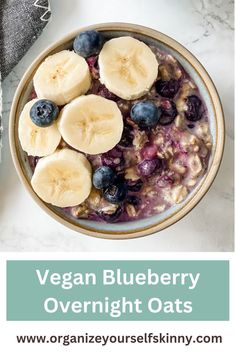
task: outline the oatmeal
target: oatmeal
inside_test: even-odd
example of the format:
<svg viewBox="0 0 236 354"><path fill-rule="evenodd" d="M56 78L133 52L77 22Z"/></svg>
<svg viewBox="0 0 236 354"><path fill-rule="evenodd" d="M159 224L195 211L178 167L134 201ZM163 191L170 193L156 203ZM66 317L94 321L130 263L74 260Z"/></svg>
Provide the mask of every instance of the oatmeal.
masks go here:
<svg viewBox="0 0 236 354"><path fill-rule="evenodd" d="M91 187L87 197L82 202L72 206L60 204L64 211L73 218L81 218L104 222L124 222L141 219L164 212L172 206L182 202L197 185L206 172L211 152L212 142L208 120L208 113L203 99L194 81L173 56L154 46L148 47L154 55L158 64L158 75L148 90L138 98L134 98L131 93L129 100L121 97L128 94L124 87L124 93L120 93L119 89L113 89L116 82L115 74L109 82L106 78L105 64L99 58L102 46L109 45L103 42L95 54L85 57L89 68L90 78L86 78L84 86L89 85L89 89L84 89L87 97L100 97L113 102L121 114L122 118L122 129L119 137L120 122L118 115L114 121L116 135L111 135L118 141L112 148L100 153L87 152L86 144L90 146L90 151L96 151L90 140L82 141L77 141L79 148L72 143L76 140L65 139L63 134L56 151L71 149L80 153L89 161L91 168ZM133 69L126 65L126 59L123 59L122 74L132 87L136 82L131 73ZM96 125L95 134L101 129L101 134L105 134L103 130L107 125L107 144L110 137L110 127L104 117L104 125ZM29 162L33 173L42 157L29 155ZM134 72L141 77L145 76L145 68L137 62ZM65 104L60 96L59 111ZM106 143L101 139L100 148ZM81 156L78 160L78 167L81 160ZM78 125L78 130L83 126ZM84 107L81 111L84 115ZM95 140L101 137L95 136ZM82 95L78 92L76 96ZM98 118L94 116L94 121Z"/></svg>

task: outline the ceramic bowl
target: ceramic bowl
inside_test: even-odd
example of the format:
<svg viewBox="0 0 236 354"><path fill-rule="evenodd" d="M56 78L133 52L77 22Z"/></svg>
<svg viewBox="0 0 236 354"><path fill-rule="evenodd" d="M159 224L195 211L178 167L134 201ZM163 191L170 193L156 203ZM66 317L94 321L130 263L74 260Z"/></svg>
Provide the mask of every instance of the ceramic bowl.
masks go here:
<svg viewBox="0 0 236 354"><path fill-rule="evenodd" d="M23 184L36 202L43 210L55 219L64 225L78 232L97 237L115 239L125 239L138 237L148 235L159 231L175 223L192 210L205 194L211 185L218 171L222 157L224 144L224 118L221 103L215 87L211 79L206 71L197 59L185 48L173 39L155 30L137 25L118 23L108 23L95 25L83 28L68 35L48 48L40 54L27 70L18 87L12 105L10 119L10 138L11 152L16 169ZM27 157L21 147L18 136L18 121L21 110L27 101L32 88L32 79L36 69L43 60L49 55L64 49L71 48L74 37L79 33L87 29L96 29L100 31L107 37L117 37L127 35L132 35L148 44L157 45L174 56L195 81L206 104L209 114L210 128L213 140L213 148L207 172L201 181L182 203L174 206L162 213L142 220L123 223L108 224L92 221L71 219L58 208L45 203L36 195L31 186L30 181L32 173L29 166Z"/></svg>

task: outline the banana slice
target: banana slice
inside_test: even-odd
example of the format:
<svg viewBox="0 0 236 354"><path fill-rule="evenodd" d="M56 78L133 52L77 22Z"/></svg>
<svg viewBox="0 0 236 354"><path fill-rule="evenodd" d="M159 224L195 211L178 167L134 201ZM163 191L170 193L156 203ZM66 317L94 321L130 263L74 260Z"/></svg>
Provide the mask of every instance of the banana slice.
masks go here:
<svg viewBox="0 0 236 354"><path fill-rule="evenodd" d="M30 110L33 105L39 99L33 99L26 104L23 109L20 115L19 120L18 131L19 135L19 139L23 150L27 152L29 155L42 157L50 154L54 152L59 144L61 139L61 135L59 131L56 123L48 127L40 127L35 125L32 121L30 117Z"/></svg>
<svg viewBox="0 0 236 354"><path fill-rule="evenodd" d="M98 62L100 70L100 80L111 92L124 99L129 100L135 99L140 97L147 93L153 84L157 77L158 71L158 63L155 55L147 45L140 41L128 36L126 37L122 37L111 39L105 43L100 53Z"/></svg>
<svg viewBox="0 0 236 354"><path fill-rule="evenodd" d="M74 52L68 50L64 50L46 58L44 62L39 66L33 78L33 82L37 97L50 99L58 105L63 105L69 102L76 97L87 92L90 87L91 82L91 78L88 65L85 59Z"/></svg>
<svg viewBox="0 0 236 354"><path fill-rule="evenodd" d="M92 95L82 96L75 99L64 107L61 112L58 122L58 127L65 141L74 148L88 154L97 154L106 152L110 150L120 141L123 130L123 120L121 112L116 103L112 101L99 96Z"/></svg>
<svg viewBox="0 0 236 354"><path fill-rule="evenodd" d="M91 167L89 162L84 155L66 148L56 152L49 156L40 159L37 165L31 181L32 186L37 195L44 201L58 207L72 207L81 204L89 195L92 187L91 176Z"/></svg>

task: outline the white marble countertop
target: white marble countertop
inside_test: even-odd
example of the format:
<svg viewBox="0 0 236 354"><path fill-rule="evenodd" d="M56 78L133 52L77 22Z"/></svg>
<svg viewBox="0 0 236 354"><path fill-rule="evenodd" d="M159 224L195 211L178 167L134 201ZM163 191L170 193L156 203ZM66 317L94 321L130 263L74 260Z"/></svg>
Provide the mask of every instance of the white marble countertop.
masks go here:
<svg viewBox="0 0 236 354"><path fill-rule="evenodd" d="M233 251L233 243L233 111L233 1L227 0L204 0L198 1L182 0L178 1L170 0L70 0L51 0L51 4L53 17L41 36L26 55L3 83L4 134L2 162L0 166L0 251L158 251ZM8 121L9 111L14 92L18 83L24 72L32 61L44 48L71 31L88 24L113 21L128 22L141 24L154 28L171 36L184 45L195 54L208 71L216 85L223 103L226 122L226 143L224 157L219 173L211 189L197 207L181 221L158 234L136 240L120 241L101 240L85 236L69 230L52 219L41 210L33 201L21 184L14 169L9 150L8 141Z"/></svg>

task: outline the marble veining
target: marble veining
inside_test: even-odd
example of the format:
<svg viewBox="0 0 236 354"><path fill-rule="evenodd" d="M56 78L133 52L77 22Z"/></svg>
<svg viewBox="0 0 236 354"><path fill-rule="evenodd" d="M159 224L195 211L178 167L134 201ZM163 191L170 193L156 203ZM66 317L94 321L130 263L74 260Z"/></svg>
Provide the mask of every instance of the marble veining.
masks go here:
<svg viewBox="0 0 236 354"><path fill-rule="evenodd" d="M196 1L182 0L174 2L170 0L140 0L137 5L137 0L125 0L126 10L124 12L123 1L118 2L114 0L89 0L71 0L67 2L60 0L51 0L52 19L41 36L3 83L3 142L2 161L0 165L0 251L80 251L84 252L99 251L109 252L114 251L124 252L129 251L233 251L233 211L234 207L233 192L233 141L234 137L233 108L233 37L234 33L233 18L234 1L228 0L204 0ZM10 107L15 90L24 72L33 60L44 48L71 31L88 24L114 21L139 23L154 28L171 36L184 45L193 52L209 72L217 88L221 98L226 118L226 143L223 161L215 182L207 194L195 209L182 220L169 228L155 235L135 240L121 241L113 241L96 239L79 234L67 229L53 220L36 205L21 184L13 166L10 154L8 140L8 122Z"/></svg>

